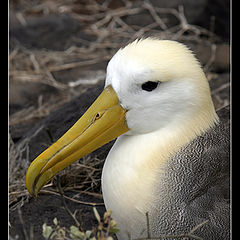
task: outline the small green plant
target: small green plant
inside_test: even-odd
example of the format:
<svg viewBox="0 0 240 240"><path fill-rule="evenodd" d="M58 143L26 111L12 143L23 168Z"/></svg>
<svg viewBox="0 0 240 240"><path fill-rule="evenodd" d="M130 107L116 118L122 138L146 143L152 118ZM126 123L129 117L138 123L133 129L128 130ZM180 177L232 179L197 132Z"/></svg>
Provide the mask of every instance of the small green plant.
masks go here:
<svg viewBox="0 0 240 240"><path fill-rule="evenodd" d="M91 230L84 231L79 227L72 225L69 229L63 226L60 226L60 222L55 217L53 220L53 226L50 226L45 223L42 226L42 234L45 239L50 240L48 239L59 240L113 240L113 239L112 235L118 232L119 230L117 227L117 223L112 219L111 214L111 210L107 210L104 214L103 219L101 219L100 215L95 207L93 207L93 211L96 218L98 222L98 226Z"/></svg>

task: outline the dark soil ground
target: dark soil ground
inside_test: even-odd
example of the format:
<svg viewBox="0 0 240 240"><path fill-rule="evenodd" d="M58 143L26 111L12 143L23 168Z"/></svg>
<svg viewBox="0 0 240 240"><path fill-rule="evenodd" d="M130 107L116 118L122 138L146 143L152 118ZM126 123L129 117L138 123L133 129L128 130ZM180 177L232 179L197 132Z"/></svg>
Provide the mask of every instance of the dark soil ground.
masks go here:
<svg viewBox="0 0 240 240"><path fill-rule="evenodd" d="M85 230L96 228L98 224L93 212L93 206L86 203L96 203L97 209L102 217L105 210L101 193L100 181L103 162L113 142L104 146L65 170L58 176L65 197L66 205L64 203L55 179L42 190L37 198L30 197L24 185L24 177L28 166L34 158L54 141L58 139L84 112L103 89L107 63L117 49L137 37L153 35L163 39L175 39L188 45L195 53L202 64L210 84L213 100L217 110L230 103L230 88L229 1L223 0L179 1L96 1L36 1L10 0L9 27L10 53L9 60L10 64L9 79L9 128L10 132L9 171L9 231L11 239L43 239L42 232L42 226L45 222L52 226L55 216L63 226L68 227L74 224L74 220L67 211L66 206L73 213L78 210L77 217ZM80 205L79 201L85 202Z"/></svg>

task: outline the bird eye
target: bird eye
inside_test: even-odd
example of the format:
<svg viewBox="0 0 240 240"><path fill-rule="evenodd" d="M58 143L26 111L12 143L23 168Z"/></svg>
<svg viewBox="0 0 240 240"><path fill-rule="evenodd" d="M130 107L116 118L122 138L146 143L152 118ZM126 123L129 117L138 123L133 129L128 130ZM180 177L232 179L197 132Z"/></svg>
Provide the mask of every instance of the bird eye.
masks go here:
<svg viewBox="0 0 240 240"><path fill-rule="evenodd" d="M149 82L146 82L141 86L143 90L151 92L149 91L152 91L157 88L157 87L159 83L160 82L147 81Z"/></svg>

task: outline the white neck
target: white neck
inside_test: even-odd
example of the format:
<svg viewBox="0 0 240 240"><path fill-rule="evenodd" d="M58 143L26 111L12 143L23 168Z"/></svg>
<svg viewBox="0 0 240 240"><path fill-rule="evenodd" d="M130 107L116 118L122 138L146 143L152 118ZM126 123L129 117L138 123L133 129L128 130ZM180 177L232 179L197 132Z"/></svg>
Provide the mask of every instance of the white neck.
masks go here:
<svg viewBox="0 0 240 240"><path fill-rule="evenodd" d="M184 119L182 122L174 123L164 128L157 131L145 134L131 136L127 135L120 136L109 153L104 166L102 176L102 188L105 205L113 211L113 217L118 222L120 229L131 229L131 219L140 221L145 221L145 215L154 204L155 200L159 202L159 196L155 196L155 187L161 183L161 175L167 162L179 149L187 144L193 139L207 130L218 120L214 109L201 111L194 119L192 116L188 120ZM127 226L125 222L129 218ZM133 226L136 226L136 223L132 222Z"/></svg>

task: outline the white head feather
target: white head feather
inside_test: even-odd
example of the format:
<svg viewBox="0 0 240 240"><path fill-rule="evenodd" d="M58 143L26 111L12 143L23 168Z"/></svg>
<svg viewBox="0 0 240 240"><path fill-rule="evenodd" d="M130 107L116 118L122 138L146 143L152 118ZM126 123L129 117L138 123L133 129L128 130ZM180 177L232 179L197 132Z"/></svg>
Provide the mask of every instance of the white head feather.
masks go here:
<svg viewBox="0 0 240 240"><path fill-rule="evenodd" d="M151 132L164 127L170 124L179 123L190 118L200 111L206 118L217 119L211 98L210 93L209 85L199 63L189 49L184 45L175 41L151 39L153 38L145 39L137 40L118 51L113 57L109 63L107 69L106 86L111 84L119 97L121 105L128 110L126 118L128 126L131 130L126 134L138 134ZM147 81L159 82L157 88L152 91L145 91L140 87Z"/></svg>

